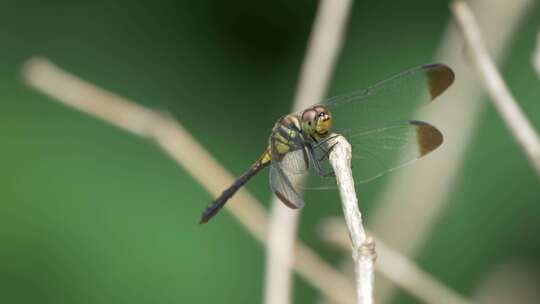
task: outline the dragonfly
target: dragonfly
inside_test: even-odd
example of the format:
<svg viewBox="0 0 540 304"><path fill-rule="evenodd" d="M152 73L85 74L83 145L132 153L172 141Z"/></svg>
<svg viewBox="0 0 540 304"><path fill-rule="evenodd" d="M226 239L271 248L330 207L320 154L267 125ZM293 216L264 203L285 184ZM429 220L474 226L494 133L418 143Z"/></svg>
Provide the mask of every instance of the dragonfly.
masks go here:
<svg viewBox="0 0 540 304"><path fill-rule="evenodd" d="M199 223L206 223L216 215L233 195L253 177L268 166L270 190L290 209L299 209L306 205L301 194L304 189L336 189L336 180L328 160L333 147L332 140L336 136L343 136L350 142L352 149L351 165L355 184L365 183L393 170L413 162L437 149L443 143L443 136L437 128L426 122L412 119L416 107L430 103L450 87L455 77L451 68L443 64L436 63L421 65L404 71L370 86L348 94L329 98L300 112L286 115L278 119L271 131L266 148L258 159L228 188L203 211Z"/></svg>

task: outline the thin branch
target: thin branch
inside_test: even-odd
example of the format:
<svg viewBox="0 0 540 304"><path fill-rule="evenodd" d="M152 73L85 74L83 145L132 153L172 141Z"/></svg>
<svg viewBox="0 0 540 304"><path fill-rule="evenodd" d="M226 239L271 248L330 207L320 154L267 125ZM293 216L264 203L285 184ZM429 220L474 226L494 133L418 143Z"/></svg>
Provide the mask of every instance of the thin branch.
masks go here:
<svg viewBox="0 0 540 304"><path fill-rule="evenodd" d="M491 99L506 125L514 137L525 153L540 179L540 138L515 100L497 69L486 48L475 18L469 7L465 2L457 1L452 4L451 8L462 31L472 54L472 61L478 72L483 84Z"/></svg>
<svg viewBox="0 0 540 304"><path fill-rule="evenodd" d="M404 255L410 257L415 257L430 237L441 213L446 209L448 198L453 191L461 173L464 159L477 128L479 118L486 103L482 97L483 91L470 67L471 65L463 55L463 39L454 21L450 20L441 39L435 60L452 66L456 76L454 85L433 103L418 113L418 117L437 126L444 135L444 143L438 150L411 166L393 172L373 205L368 226L373 233ZM535 1L529 0L475 0L469 2L477 17L491 53L496 60L504 58L514 33ZM381 303L389 302L395 288L394 283L384 278L377 279L376 298Z"/></svg>
<svg viewBox="0 0 540 304"><path fill-rule="evenodd" d="M155 141L166 153L190 174L210 193L216 197L234 181L234 177L228 172L179 124L169 116L141 106L127 99L102 89L62 70L44 58L34 58L27 61L23 68L23 79L30 86L71 107L104 120L124 130ZM293 267L308 283L317 288L327 297L336 303L349 304L354 303L354 288L348 279L329 265L308 247L300 242L296 242ZM268 216L263 206L246 189L240 189L225 207L257 240L266 246Z"/></svg>
<svg viewBox="0 0 540 304"><path fill-rule="evenodd" d="M532 60L533 68L534 68L536 72L538 77L540 78L540 30L537 35L536 47L534 52L533 55Z"/></svg>
<svg viewBox="0 0 540 304"><path fill-rule="evenodd" d="M377 253L378 257L376 271L413 296L425 303L440 303L469 304L473 302L451 289L431 275L420 268L406 257L389 246L379 238L375 236L377 243ZM330 218L324 220L320 227L320 232L322 239L347 253L350 249L349 240L343 236L347 228L344 222L339 218Z"/></svg>
<svg viewBox="0 0 540 304"><path fill-rule="evenodd" d="M352 174L351 165L351 146L344 137L338 136L332 144L332 150L330 154L329 159L334 171L342 203L343 210L351 241L352 251L352 255L355 265L355 269L357 289L358 303L366 304L370 304L374 303L374 265L376 257L375 247L375 243L373 239L367 236L363 226L362 217L358 207L358 201L355 190L355 186Z"/></svg>
<svg viewBox="0 0 540 304"><path fill-rule="evenodd" d="M293 112L300 111L317 102L323 98L338 56L342 43L345 27L353 0L320 0L317 12L301 71L293 107ZM275 196L271 204L271 213L268 239L264 294L264 304L285 304L290 303L292 285L291 266L296 235L299 216L300 212L294 212L284 206Z"/></svg>

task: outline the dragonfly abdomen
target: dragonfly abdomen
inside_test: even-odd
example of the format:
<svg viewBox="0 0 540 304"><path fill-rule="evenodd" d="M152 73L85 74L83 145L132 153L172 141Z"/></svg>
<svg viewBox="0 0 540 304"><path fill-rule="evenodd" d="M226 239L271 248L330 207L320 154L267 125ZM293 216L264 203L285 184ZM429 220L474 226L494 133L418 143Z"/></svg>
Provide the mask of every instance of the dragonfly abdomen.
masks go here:
<svg viewBox="0 0 540 304"><path fill-rule="evenodd" d="M231 197L246 183L261 170L270 164L271 158L267 149L260 158L242 175L228 188L222 192L222 194L204 210L199 221L199 224L207 223L212 217L216 215Z"/></svg>

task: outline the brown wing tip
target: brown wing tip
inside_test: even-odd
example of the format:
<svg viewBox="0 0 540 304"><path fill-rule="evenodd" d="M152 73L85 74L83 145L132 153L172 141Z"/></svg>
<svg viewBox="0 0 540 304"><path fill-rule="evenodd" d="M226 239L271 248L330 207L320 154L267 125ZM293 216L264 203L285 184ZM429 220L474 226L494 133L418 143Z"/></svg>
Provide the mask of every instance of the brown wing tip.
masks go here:
<svg viewBox="0 0 540 304"><path fill-rule="evenodd" d="M420 156L423 156L438 148L442 144L443 140L443 135L438 129L431 125L427 123L420 121L410 121L410 124L416 126L416 137L419 149Z"/></svg>
<svg viewBox="0 0 540 304"><path fill-rule="evenodd" d="M425 70L428 80L429 92L432 100L442 94L447 88L451 86L455 79L455 75L453 71L449 66L443 64L435 63L433 64L427 64L423 66Z"/></svg>

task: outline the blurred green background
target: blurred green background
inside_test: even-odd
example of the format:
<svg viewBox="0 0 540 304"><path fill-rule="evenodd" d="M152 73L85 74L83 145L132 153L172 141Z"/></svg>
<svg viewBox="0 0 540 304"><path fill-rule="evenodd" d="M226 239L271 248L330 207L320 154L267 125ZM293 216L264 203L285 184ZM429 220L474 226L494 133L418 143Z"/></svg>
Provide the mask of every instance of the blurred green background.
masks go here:
<svg viewBox="0 0 540 304"><path fill-rule="evenodd" d="M171 112L221 162L234 174L241 174L263 149L270 129L279 116L289 111L317 2L313 1L90 1L9 1L0 4L0 101L0 136L2 144L0 163L0 303L259 303L262 297L264 249L225 211L208 226L196 225L201 210L212 200L209 194L153 144L55 102L21 84L19 68L27 57L41 54L76 75L147 106ZM465 295L471 294L479 280L498 263L513 258L527 259L540 266L540 192L537 179L491 105L487 105L466 156L462 176L422 255L416 260L422 267ZM330 94L351 91L409 67L432 61L449 17L448 2L423 0L382 2L355 1L346 41L330 87ZM525 18L511 44L511 50L503 66L504 76L536 127L540 130L540 80L531 68L530 58L540 24L540 8L536 7ZM332 263L337 264L343 255L321 242L316 232L318 221L328 215L341 214L341 206L314 202L302 211L301 238ZM315 303L320 294L296 276L294 303ZM363 187L362 195L367 222L374 198L385 182L384 177ZM246 186L262 201L269 202L266 176L260 175ZM417 303L403 292L395 303Z"/></svg>

